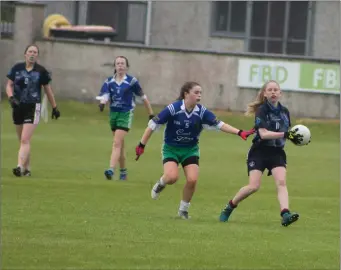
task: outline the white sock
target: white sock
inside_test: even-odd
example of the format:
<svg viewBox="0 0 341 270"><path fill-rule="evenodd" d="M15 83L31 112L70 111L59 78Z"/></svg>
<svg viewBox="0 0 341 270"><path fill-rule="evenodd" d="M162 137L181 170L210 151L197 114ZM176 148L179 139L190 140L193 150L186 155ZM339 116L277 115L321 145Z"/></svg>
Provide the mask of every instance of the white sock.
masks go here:
<svg viewBox="0 0 341 270"><path fill-rule="evenodd" d="M159 181L159 183L161 186L165 186L166 184L163 179L162 176Z"/></svg>
<svg viewBox="0 0 341 270"><path fill-rule="evenodd" d="M179 210L182 211L188 211L188 209L190 205L190 203L188 202L184 202L186 201L181 200Z"/></svg>

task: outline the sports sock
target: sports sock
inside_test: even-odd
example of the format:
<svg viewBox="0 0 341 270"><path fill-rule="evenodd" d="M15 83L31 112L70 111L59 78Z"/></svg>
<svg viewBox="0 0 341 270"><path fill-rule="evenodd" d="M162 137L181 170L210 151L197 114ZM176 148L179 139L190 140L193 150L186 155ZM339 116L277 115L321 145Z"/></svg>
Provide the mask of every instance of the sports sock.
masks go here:
<svg viewBox="0 0 341 270"><path fill-rule="evenodd" d="M231 201L233 200L230 200L228 205L233 209L237 207L237 205L236 205Z"/></svg>
<svg viewBox="0 0 341 270"><path fill-rule="evenodd" d="M289 209L284 208L283 210L282 208L280 215L283 217L284 214L289 213L290 213Z"/></svg>
<svg viewBox="0 0 341 270"><path fill-rule="evenodd" d="M182 211L186 211L187 212L190 205L190 203L188 202L184 202L186 201L181 200L179 210Z"/></svg>
<svg viewBox="0 0 341 270"><path fill-rule="evenodd" d="M17 167L19 167L22 173L24 172L24 168L20 165L18 163Z"/></svg>
<svg viewBox="0 0 341 270"><path fill-rule="evenodd" d="M159 181L159 185L163 186L167 185L166 184L163 179L162 176Z"/></svg>

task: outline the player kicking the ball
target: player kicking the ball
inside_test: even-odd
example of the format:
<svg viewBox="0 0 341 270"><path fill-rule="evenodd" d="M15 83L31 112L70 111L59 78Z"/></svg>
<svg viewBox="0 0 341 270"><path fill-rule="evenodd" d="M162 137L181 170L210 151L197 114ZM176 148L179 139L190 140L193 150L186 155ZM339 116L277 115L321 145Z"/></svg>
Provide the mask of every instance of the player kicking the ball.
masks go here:
<svg viewBox="0 0 341 270"><path fill-rule="evenodd" d="M230 216L239 203L258 190L260 186L262 174L266 168L269 171L268 176L273 175L276 184L278 200L280 205L281 225L287 226L298 220L299 214L289 211L289 205L288 192L286 184L286 153L283 149L287 138L296 144L302 142L302 135L296 133L296 131L288 131L291 125L289 110L278 102L281 95L280 87L276 81L269 81L262 87L257 96L256 100L248 105L247 115L255 114L255 125L256 133L251 147L248 153L247 164L249 179L249 184L241 188L235 196L226 206L221 213L220 217L220 221L225 222L229 220Z"/></svg>
<svg viewBox="0 0 341 270"><path fill-rule="evenodd" d="M150 120L139 144L136 148L137 159L143 154L145 147L153 132L163 124L167 124L164 135L164 143L162 147L162 155L164 170L163 175L157 183L153 187L151 191L151 198L157 199L166 186L174 184L178 179L178 163L182 165L186 178L186 183L183 190L183 194L178 213L179 217L184 219L188 219L188 209L195 190L199 172L199 149L198 142L200 134L203 128L213 129L217 129L227 133L235 134L239 136L245 141L255 130L245 131L237 129L217 119L214 114L199 103L201 99L202 89L198 83L194 82L186 82L181 88L180 95L177 101L164 108L157 116Z"/></svg>

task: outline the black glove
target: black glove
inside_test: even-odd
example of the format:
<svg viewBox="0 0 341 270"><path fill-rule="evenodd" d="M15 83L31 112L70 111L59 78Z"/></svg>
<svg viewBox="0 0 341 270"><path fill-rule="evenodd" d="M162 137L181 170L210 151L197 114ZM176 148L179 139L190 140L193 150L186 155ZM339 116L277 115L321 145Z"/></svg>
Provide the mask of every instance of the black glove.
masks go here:
<svg viewBox="0 0 341 270"><path fill-rule="evenodd" d="M149 116L149 120L153 119L153 118L156 116L152 114L150 115Z"/></svg>
<svg viewBox="0 0 341 270"><path fill-rule="evenodd" d="M291 130L287 132L284 133L284 137L287 139L288 139L294 143L294 144L298 144L303 141L303 136L301 134L297 134L298 128L294 129L296 130Z"/></svg>
<svg viewBox="0 0 341 270"><path fill-rule="evenodd" d="M60 116L60 111L56 108L58 107L56 107L52 109L52 119L56 119L57 120Z"/></svg>
<svg viewBox="0 0 341 270"><path fill-rule="evenodd" d="M99 104L98 106L101 112L103 112L104 108L105 108L105 104Z"/></svg>
<svg viewBox="0 0 341 270"><path fill-rule="evenodd" d="M14 108L18 107L20 103L17 99L12 96L10 97L9 98L9 102L12 108Z"/></svg>

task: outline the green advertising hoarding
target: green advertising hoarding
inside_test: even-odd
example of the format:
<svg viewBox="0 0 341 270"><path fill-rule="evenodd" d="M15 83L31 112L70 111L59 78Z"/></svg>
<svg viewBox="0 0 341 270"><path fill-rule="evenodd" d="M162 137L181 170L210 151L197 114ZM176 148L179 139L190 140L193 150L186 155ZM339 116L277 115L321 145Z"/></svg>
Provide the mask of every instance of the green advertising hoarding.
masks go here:
<svg viewBox="0 0 341 270"><path fill-rule="evenodd" d="M271 60L241 58L239 59L238 74L238 81L237 85L240 87L259 88L268 80L276 80L280 84L282 89L291 91L306 92L321 93L340 94L340 65L336 64L324 64L309 62L300 62L284 60Z"/></svg>
<svg viewBox="0 0 341 270"><path fill-rule="evenodd" d="M327 64L300 63L300 76L299 87L303 89L318 90L340 91L340 69L339 65Z"/></svg>

